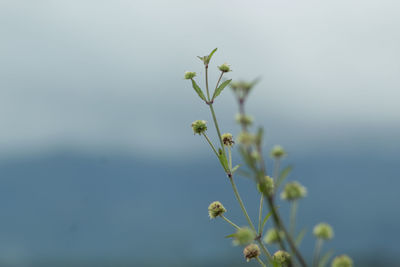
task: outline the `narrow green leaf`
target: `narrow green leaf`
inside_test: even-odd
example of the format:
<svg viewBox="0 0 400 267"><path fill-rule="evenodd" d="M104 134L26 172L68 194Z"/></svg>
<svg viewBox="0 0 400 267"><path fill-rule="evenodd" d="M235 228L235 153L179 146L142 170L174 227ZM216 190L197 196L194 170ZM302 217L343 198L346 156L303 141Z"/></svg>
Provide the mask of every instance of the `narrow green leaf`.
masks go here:
<svg viewBox="0 0 400 267"><path fill-rule="evenodd" d="M206 99L201 89L194 80L195 79L190 80L192 81L192 86L193 88L201 99L205 101L206 101Z"/></svg>
<svg viewBox="0 0 400 267"><path fill-rule="evenodd" d="M237 165L232 169L232 173L235 173L236 171L240 166L241 165Z"/></svg>
<svg viewBox="0 0 400 267"><path fill-rule="evenodd" d="M283 182L287 177L292 170L294 168L290 165L288 166L282 170L282 171L279 176L277 180L277 187L276 185L277 189Z"/></svg>
<svg viewBox="0 0 400 267"><path fill-rule="evenodd" d="M296 238L295 242L296 246L300 246L301 243L307 231L305 228L303 229L302 229Z"/></svg>
<svg viewBox="0 0 400 267"><path fill-rule="evenodd" d="M266 223L272 214L270 211L264 218L261 225L261 230L263 230Z"/></svg>
<svg viewBox="0 0 400 267"><path fill-rule="evenodd" d="M217 50L217 48L216 48L208 55L207 60L208 60L207 63L208 64L211 59L213 55Z"/></svg>
<svg viewBox="0 0 400 267"><path fill-rule="evenodd" d="M259 127L256 135L255 141L258 146L260 146L262 143L264 131L263 127Z"/></svg>
<svg viewBox="0 0 400 267"><path fill-rule="evenodd" d="M235 237L236 234L235 233L225 236L225 238L231 238Z"/></svg>
<svg viewBox="0 0 400 267"><path fill-rule="evenodd" d="M221 149L219 147L218 154L219 154L218 157L222 166L226 172L229 172L229 168L227 159L225 155L226 154L223 154Z"/></svg>
<svg viewBox="0 0 400 267"><path fill-rule="evenodd" d="M213 101L219 94L220 96L220 94L223 90L232 80L232 79L228 80L227 80L222 83L214 92L212 99Z"/></svg>
<svg viewBox="0 0 400 267"><path fill-rule="evenodd" d="M332 256L334 252L335 251L331 250L327 252L321 257L320 263L319 261L318 267L325 267L329 261L329 260Z"/></svg>

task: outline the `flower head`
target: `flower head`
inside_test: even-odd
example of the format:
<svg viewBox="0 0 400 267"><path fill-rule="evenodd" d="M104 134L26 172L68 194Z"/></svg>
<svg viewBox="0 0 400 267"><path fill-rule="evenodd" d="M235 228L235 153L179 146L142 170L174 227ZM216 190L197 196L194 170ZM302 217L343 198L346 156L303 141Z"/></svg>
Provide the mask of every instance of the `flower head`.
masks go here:
<svg viewBox="0 0 400 267"><path fill-rule="evenodd" d="M184 78L190 80L188 79L192 79L196 76L196 72L192 72L186 71L184 75Z"/></svg>
<svg viewBox="0 0 400 267"><path fill-rule="evenodd" d="M334 267L353 267L353 262L351 258L349 256L345 255L340 255L342 256L337 256L333 261L331 266Z"/></svg>
<svg viewBox="0 0 400 267"><path fill-rule="evenodd" d="M218 67L220 71L226 73L224 72L228 72L231 71L230 67L231 66L226 63L225 63L220 66L218 66Z"/></svg>
<svg viewBox="0 0 400 267"><path fill-rule="evenodd" d="M254 137L252 134L246 132L242 132L238 135L237 140L237 142L245 146L249 146L253 144L255 138Z"/></svg>
<svg viewBox="0 0 400 267"><path fill-rule="evenodd" d="M215 201L211 203L208 208L209 217L212 219L217 217L221 215L226 212L226 210L222 204L218 201Z"/></svg>
<svg viewBox="0 0 400 267"><path fill-rule="evenodd" d="M194 134L198 134L200 135L206 131L207 129L206 121L204 120L198 120L194 121L191 125L191 126L193 130Z"/></svg>
<svg viewBox="0 0 400 267"><path fill-rule="evenodd" d="M280 231L275 228L272 228L268 230L263 240L265 243L270 244L277 243L285 237L283 236L285 236L283 231Z"/></svg>
<svg viewBox="0 0 400 267"><path fill-rule="evenodd" d="M273 147L270 153L272 155L270 156L276 159L279 159L286 155L286 153L282 146L277 145Z"/></svg>
<svg viewBox="0 0 400 267"><path fill-rule="evenodd" d="M316 225L313 230L313 233L317 238L325 240L329 240L333 238L334 233L332 228L329 224L325 223L320 223Z"/></svg>
<svg viewBox="0 0 400 267"><path fill-rule="evenodd" d="M251 242L255 239L256 235L254 231L247 227L243 227L239 229L238 229L236 233L234 234L234 238L233 243L236 245L245 245Z"/></svg>
<svg viewBox="0 0 400 267"><path fill-rule="evenodd" d="M234 143L232 134L228 133L223 133L221 137L224 145L227 146L231 147L231 145L232 147Z"/></svg>
<svg viewBox="0 0 400 267"><path fill-rule="evenodd" d="M274 182L272 178L268 176L265 176L261 178L257 185L258 190L265 195L270 196L274 191Z"/></svg>
<svg viewBox="0 0 400 267"><path fill-rule="evenodd" d="M282 265L290 262L290 255L289 253L285 251L280 250L276 252L275 252L273 256L273 260L278 263Z"/></svg>
<svg viewBox="0 0 400 267"><path fill-rule="evenodd" d="M247 115L237 114L235 118L237 123L247 126L250 126L253 122L253 118L251 116Z"/></svg>
<svg viewBox="0 0 400 267"><path fill-rule="evenodd" d="M291 182L286 184L284 189L282 193L281 194L281 198L286 200L291 201L296 200L302 198L306 196L307 192L306 188L299 183L297 182Z"/></svg>
<svg viewBox="0 0 400 267"><path fill-rule="evenodd" d="M243 253L247 262L251 260L250 259L258 257L260 254L260 249L257 244L251 243L253 244L250 244L244 248Z"/></svg>

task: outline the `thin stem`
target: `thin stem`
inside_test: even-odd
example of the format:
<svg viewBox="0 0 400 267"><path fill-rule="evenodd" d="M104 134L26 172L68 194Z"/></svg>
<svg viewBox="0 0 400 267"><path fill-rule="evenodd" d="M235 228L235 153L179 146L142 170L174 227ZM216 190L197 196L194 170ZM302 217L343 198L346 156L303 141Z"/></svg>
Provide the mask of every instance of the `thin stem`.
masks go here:
<svg viewBox="0 0 400 267"><path fill-rule="evenodd" d="M206 86L207 100L210 101L210 97L208 83L208 65L205 65L205 76Z"/></svg>
<svg viewBox="0 0 400 267"><path fill-rule="evenodd" d="M258 229L258 233L261 237L263 229L262 228L262 216L263 206L264 198L262 194L261 195L260 199L259 212L259 216Z"/></svg>
<svg viewBox="0 0 400 267"><path fill-rule="evenodd" d="M229 169L231 173L232 171L232 155L230 146L228 146L228 155Z"/></svg>
<svg viewBox="0 0 400 267"><path fill-rule="evenodd" d="M240 227L225 217L226 216L220 215L220 217L224 219L224 220L230 224L235 228L238 230L240 229Z"/></svg>
<svg viewBox="0 0 400 267"><path fill-rule="evenodd" d="M217 157L218 157L218 154L214 146L206 134L204 132L202 133L205 138L213 150Z"/></svg>
<svg viewBox="0 0 400 267"><path fill-rule="evenodd" d="M316 242L314 253L313 263L312 266L314 267L318 267L319 258L320 252L322 248L323 243L323 239L318 238Z"/></svg>
<svg viewBox="0 0 400 267"><path fill-rule="evenodd" d="M210 103L209 105L211 113L212 113L212 115L214 123L218 136L221 146L223 152L225 155L225 150L223 149L224 147L222 139L220 130L218 124L216 117L215 112L213 108L213 105Z"/></svg>
<svg viewBox="0 0 400 267"><path fill-rule="evenodd" d="M230 175L229 178L230 181L236 198L239 203L240 206L244 214L249 225L252 229L252 230L256 231L256 230L248 214L246 209L240 196L237 188L235 183L233 179L233 175Z"/></svg>
<svg viewBox="0 0 400 267"><path fill-rule="evenodd" d="M266 267L266 266L258 256L256 258L260 265L264 267Z"/></svg>
<svg viewBox="0 0 400 267"><path fill-rule="evenodd" d="M257 239L257 243L260 245L261 249L268 259L268 260L271 264L273 261L273 259L271 255L265 246L260 239Z"/></svg>
<svg viewBox="0 0 400 267"><path fill-rule="evenodd" d="M296 216L298 205L298 201L296 200L294 200L291 205L290 216L290 220L289 231L292 236L296 235L295 234L295 230Z"/></svg>
<svg viewBox="0 0 400 267"><path fill-rule="evenodd" d="M224 73L225 72L221 72L221 74L217 82L214 92L215 92L216 88L217 89L220 82ZM213 98L212 100L214 100Z"/></svg>
<svg viewBox="0 0 400 267"><path fill-rule="evenodd" d="M280 159L276 159L274 163L274 177L273 177L277 185L278 187L280 183L279 178L280 163Z"/></svg>

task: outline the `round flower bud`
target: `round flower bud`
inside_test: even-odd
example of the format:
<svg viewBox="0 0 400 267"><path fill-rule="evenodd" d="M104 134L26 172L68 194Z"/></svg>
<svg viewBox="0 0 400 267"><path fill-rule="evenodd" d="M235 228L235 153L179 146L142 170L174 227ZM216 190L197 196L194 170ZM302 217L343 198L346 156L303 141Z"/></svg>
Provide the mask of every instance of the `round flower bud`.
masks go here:
<svg viewBox="0 0 400 267"><path fill-rule="evenodd" d="M231 145L232 147L234 143L232 134L228 133L223 133L221 137L224 145L227 146L231 147Z"/></svg>
<svg viewBox="0 0 400 267"><path fill-rule="evenodd" d="M186 71L184 75L184 78L190 80L188 79L192 79L196 76L196 72L192 72Z"/></svg>
<svg viewBox="0 0 400 267"><path fill-rule="evenodd" d="M253 118L251 116L247 115L237 114L235 118L237 123L242 124L246 126L250 126L253 122Z"/></svg>
<svg viewBox="0 0 400 267"><path fill-rule="evenodd" d="M252 242L256 237L256 235L254 231L247 227L243 227L239 229L238 229L234 236L234 238L233 243L236 245L245 245Z"/></svg>
<svg viewBox="0 0 400 267"><path fill-rule="evenodd" d="M333 261L331 266L334 267L353 267L353 262L351 258L349 256L345 255L340 255L342 256L337 256Z"/></svg>
<svg viewBox="0 0 400 267"><path fill-rule="evenodd" d="M226 63L225 63L220 66L218 66L219 70L222 72L227 72L231 71L230 67L231 66Z"/></svg>
<svg viewBox="0 0 400 267"><path fill-rule="evenodd" d="M272 158L278 159L286 155L286 152L285 151L281 146L277 145L273 147L270 153Z"/></svg>
<svg viewBox="0 0 400 267"><path fill-rule="evenodd" d="M274 182L272 178L268 176L266 176L259 179L261 180L257 185L258 190L265 195L269 196L273 194L274 190Z"/></svg>
<svg viewBox="0 0 400 267"><path fill-rule="evenodd" d="M332 228L329 224L325 223L320 223L316 225L313 230L313 233L317 238L325 240L329 240L333 238L334 233Z"/></svg>
<svg viewBox="0 0 400 267"><path fill-rule="evenodd" d="M297 182L291 182L286 184L284 189L282 193L281 194L281 198L286 200L291 201L296 200L302 198L306 196L307 192L306 188Z"/></svg>
<svg viewBox="0 0 400 267"><path fill-rule="evenodd" d="M226 212L226 210L222 204L218 201L215 201L211 203L208 208L209 217L212 219L217 217L221 215Z"/></svg>
<svg viewBox="0 0 400 267"><path fill-rule="evenodd" d="M204 120L198 120L194 121L191 125L191 126L193 130L194 134L198 134L200 135L206 131L207 129L206 121Z"/></svg>
<svg viewBox="0 0 400 267"><path fill-rule="evenodd" d="M254 140L254 136L251 134L246 132L241 132L238 136L237 138L237 142L245 146L249 146L253 144Z"/></svg>
<svg viewBox="0 0 400 267"><path fill-rule="evenodd" d="M275 252L273 256L273 260L279 264L281 264L282 265L290 262L290 255L289 253L285 251L280 250L276 252Z"/></svg>
<svg viewBox="0 0 400 267"><path fill-rule="evenodd" d="M253 244L250 244L244 248L243 253L247 262L251 260L250 259L258 257L260 254L260 249L257 244L251 243Z"/></svg>
<svg viewBox="0 0 400 267"><path fill-rule="evenodd" d="M283 231L278 231L277 229L273 228L272 228L268 230L263 240L265 243L270 244L278 243L280 241L278 240L283 240L285 236Z"/></svg>

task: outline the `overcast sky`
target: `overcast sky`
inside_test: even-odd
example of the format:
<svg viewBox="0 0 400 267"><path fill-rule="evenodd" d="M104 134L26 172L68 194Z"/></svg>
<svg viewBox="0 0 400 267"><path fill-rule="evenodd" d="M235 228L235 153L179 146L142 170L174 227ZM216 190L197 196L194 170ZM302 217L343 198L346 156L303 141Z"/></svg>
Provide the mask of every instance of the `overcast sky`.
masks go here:
<svg viewBox="0 0 400 267"><path fill-rule="evenodd" d="M188 144L194 141L190 127L191 120L200 119L211 120L206 109L196 97L188 82L183 80L183 72L190 69L204 75L201 63L196 57L218 47L211 69L211 81L215 82L217 74L215 65L229 61L234 71L228 75L233 79L263 77L249 101L249 111L267 128L272 140L292 147L341 140L346 144L361 140L389 146L399 145L400 97L400 30L399 2L386 0L337 1L176 1L102 1L96 0L32 1L0 0L0 152L3 156L28 151L35 152L65 146L88 150L114 149L146 154L194 151ZM236 131L232 119L236 110L231 93L227 90L216 107L219 117L224 120L225 131ZM199 84L204 83L200 75Z"/></svg>

